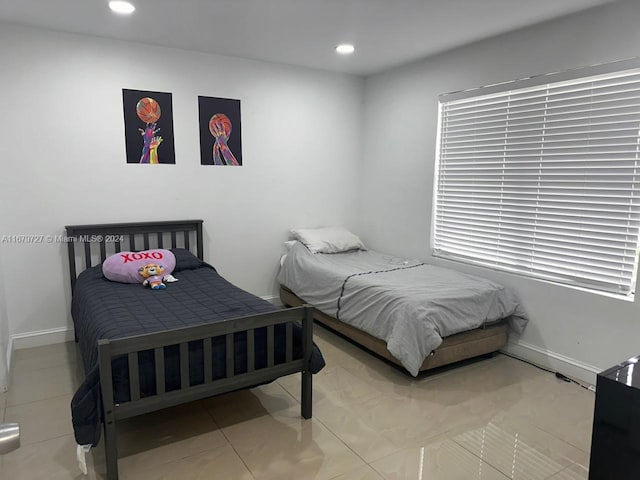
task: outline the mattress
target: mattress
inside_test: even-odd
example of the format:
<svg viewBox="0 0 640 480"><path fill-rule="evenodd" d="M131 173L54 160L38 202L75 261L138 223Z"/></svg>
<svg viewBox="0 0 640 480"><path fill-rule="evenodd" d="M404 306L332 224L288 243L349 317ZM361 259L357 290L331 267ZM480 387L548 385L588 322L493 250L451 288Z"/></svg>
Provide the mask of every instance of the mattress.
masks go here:
<svg viewBox="0 0 640 480"><path fill-rule="evenodd" d="M212 266L202 262L185 251L175 251L177 260L174 276L180 281L168 285L165 290L154 291L139 284L123 284L109 281L104 277L100 266L88 269L79 275L73 292L72 313L86 376L85 380L72 399L72 418L76 440L79 445L97 444L100 437L100 393L97 343L99 339L113 339L223 321L242 316L271 312L278 309L268 302L238 288L221 277ZM116 403L129 401L128 359L123 357L114 359L112 363L114 382L114 396ZM156 393L153 351L139 353L140 391L142 398ZM170 391L180 388L179 346L165 347L165 390ZM189 342L190 385L203 384L203 341ZM217 337L212 340L213 379L226 377L225 337ZM234 363L235 375L247 372L246 332L234 334ZM255 330L255 370L266 367L266 328ZM285 362L285 326L275 326L274 333L275 364ZM325 364L319 349L314 345L311 361L311 371L316 374ZM297 324L293 331L294 358L301 358L301 329Z"/></svg>
<svg viewBox="0 0 640 480"><path fill-rule="evenodd" d="M516 295L511 289L487 279L432 265L416 260L400 258L373 251L352 251L334 254L313 254L300 243L295 243L283 261L277 278L281 284L321 311L386 342L388 351L415 377L425 358L442 343L443 338L506 319L514 332L521 333L529 321Z"/></svg>

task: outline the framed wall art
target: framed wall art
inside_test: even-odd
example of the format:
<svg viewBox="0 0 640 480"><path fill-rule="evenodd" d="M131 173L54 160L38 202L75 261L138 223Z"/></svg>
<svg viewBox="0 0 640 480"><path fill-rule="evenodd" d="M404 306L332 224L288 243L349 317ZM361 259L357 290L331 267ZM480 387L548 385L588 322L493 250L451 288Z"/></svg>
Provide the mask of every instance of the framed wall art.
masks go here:
<svg viewBox="0 0 640 480"><path fill-rule="evenodd" d="M198 96L199 115L201 160L201 165L219 165L242 166L241 115L240 100L210 97Z"/></svg>
<svg viewBox="0 0 640 480"><path fill-rule="evenodd" d="M175 151L173 125L172 98L171 93L123 89L123 102L125 129L125 139L127 163L146 164L175 164Z"/></svg>

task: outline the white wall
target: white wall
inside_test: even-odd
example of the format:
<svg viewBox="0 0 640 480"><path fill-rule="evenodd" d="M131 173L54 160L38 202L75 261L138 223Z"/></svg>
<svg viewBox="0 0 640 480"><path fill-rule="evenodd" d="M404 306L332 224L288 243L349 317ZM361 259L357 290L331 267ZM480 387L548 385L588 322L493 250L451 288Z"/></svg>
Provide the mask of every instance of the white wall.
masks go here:
<svg viewBox="0 0 640 480"><path fill-rule="evenodd" d="M273 64L0 24L0 139L3 169L0 184L1 234L59 234L70 224L203 218L205 222L205 257L230 281L259 296L276 295L275 277L282 246L290 227L354 223L361 128L363 80L357 77ZM14 336L29 332L70 327L66 245L56 244L5 245L6 294L10 333ZM176 165L126 165L121 88L173 92ZM241 99L243 167L200 166L197 95Z"/></svg>
<svg viewBox="0 0 640 480"><path fill-rule="evenodd" d="M448 52L421 62L367 78L365 88L364 148L360 206L363 237L372 247L397 254L426 258L430 257L430 237L438 94L544 73L558 71L640 55L640 2L626 1L595 9L501 36ZM612 365L640 352L640 300L632 303L485 269L468 267L456 263L433 259L435 263L487 276L513 286L519 293L531 317L531 322L520 342L524 345L511 347L513 351L538 359L537 351L548 351L558 359L601 369Z"/></svg>
<svg viewBox="0 0 640 480"><path fill-rule="evenodd" d="M358 231L373 248L407 256L429 257L437 97L441 93L537 74L640 55L640 5L627 0L464 47L418 63L367 78L365 85L360 78L273 64L0 24L0 139L3 173L0 177L0 234L58 234L66 224L194 218L205 219L205 256L231 281L260 296L273 296L280 245L290 227L342 223ZM445 265L495 278L517 289L533 319L521 341L533 357L537 349L575 363L604 368L640 351L640 309L639 305L488 270L435 260ZM66 248L59 244L23 245L4 245L4 272L9 333L15 337L30 332L70 327ZM125 165L121 88L172 91L177 165ZM199 166L197 95L242 99L243 167L239 168ZM158 190L158 201L148 200Z"/></svg>
<svg viewBox="0 0 640 480"><path fill-rule="evenodd" d="M8 319L6 305L6 299L4 278L3 271L3 248L0 244L0 392L5 391L8 387L8 359L7 354L9 342L9 332Z"/></svg>

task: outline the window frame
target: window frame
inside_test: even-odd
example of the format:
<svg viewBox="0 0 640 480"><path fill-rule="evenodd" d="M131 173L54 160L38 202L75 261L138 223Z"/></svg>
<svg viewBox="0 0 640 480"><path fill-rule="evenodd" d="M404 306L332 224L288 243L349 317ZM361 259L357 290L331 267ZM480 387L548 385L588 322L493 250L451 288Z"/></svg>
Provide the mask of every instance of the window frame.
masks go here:
<svg viewBox="0 0 640 480"><path fill-rule="evenodd" d="M445 103L476 97L483 97L504 92L564 82L576 81L584 78L610 74L635 69L640 69L640 58L636 57L608 63L582 67L570 70L537 75L516 80L488 85L439 95L438 100L438 115L435 148L435 156L433 182L432 215L430 229L430 245L431 255L435 258L457 262L475 267L488 268L495 271L504 272L568 287L623 299L633 301L635 295L640 249L640 238L638 242L630 293L613 292L599 289L595 286L585 286L584 284L544 277L544 275L526 272L519 268L509 268L502 265L493 265L488 262L484 263L460 256L436 251L436 225L439 201L441 157L443 134L443 109Z"/></svg>

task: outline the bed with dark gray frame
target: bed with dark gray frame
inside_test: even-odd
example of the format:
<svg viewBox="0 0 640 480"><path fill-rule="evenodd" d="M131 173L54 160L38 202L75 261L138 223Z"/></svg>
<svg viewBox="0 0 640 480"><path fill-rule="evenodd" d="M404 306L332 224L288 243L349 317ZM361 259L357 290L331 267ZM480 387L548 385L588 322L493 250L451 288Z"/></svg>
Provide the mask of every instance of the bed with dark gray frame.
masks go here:
<svg viewBox="0 0 640 480"><path fill-rule="evenodd" d="M319 352L313 344L312 310L307 306L290 309L275 309L270 312L224 319L216 322L122 337L97 339L97 377L99 374L99 401L105 444L107 475L110 480L118 479L116 425L120 420L185 403L269 382L286 375L301 372L302 379L301 416L307 419L312 417L312 370L312 356ZM108 255L128 250L133 251L154 248L181 248L194 252L198 259L203 260L203 237L202 220L84 225L67 226L69 265L72 293L78 292L78 277L83 272L98 275L97 268ZM117 385L115 366L118 361L125 361L128 377L125 401L118 399L113 387ZM165 377L167 354L170 348L174 349L179 378L177 387L168 389ZM152 394L140 392L144 382L141 359L145 355L150 358L154 388ZM224 348L223 375L215 375L212 366L216 367L216 339L221 339ZM238 372L238 358L237 339L240 335L244 339L243 368ZM264 338L264 365L259 365L256 359L259 334ZM195 385L190 380L191 369L198 367L202 372L202 381ZM199 356L192 355L193 345L202 345ZM122 288L132 287L151 292L140 285L118 285ZM82 330L76 332L76 340L82 342ZM199 365L194 365L194 358L201 358ZM173 284L165 291L170 292Z"/></svg>

